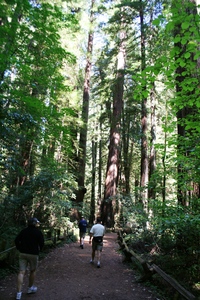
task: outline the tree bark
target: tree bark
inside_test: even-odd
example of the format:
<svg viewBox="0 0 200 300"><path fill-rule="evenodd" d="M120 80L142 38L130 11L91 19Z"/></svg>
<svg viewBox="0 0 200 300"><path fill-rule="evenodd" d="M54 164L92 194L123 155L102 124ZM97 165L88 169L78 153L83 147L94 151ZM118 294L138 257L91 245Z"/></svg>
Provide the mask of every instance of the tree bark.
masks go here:
<svg viewBox="0 0 200 300"><path fill-rule="evenodd" d="M101 212L103 224L109 227L114 227L114 207L116 200L117 189L119 173L119 164L121 141L120 142L121 137L120 132L121 116L123 104L124 75L125 63L125 43L124 41L125 37L125 33L122 31L120 34L120 45L117 60L117 71L116 82L114 87L113 96L113 104L112 121L110 133L110 141L108 157L107 166L106 179L105 184L104 197L102 205Z"/></svg>
<svg viewBox="0 0 200 300"><path fill-rule="evenodd" d="M91 194L90 211L89 224L93 225L93 223L95 219L95 185L96 171L96 167L97 149L97 142L93 140L92 141L92 189Z"/></svg>
<svg viewBox="0 0 200 300"><path fill-rule="evenodd" d="M144 210L147 210L148 202L148 186L147 188L148 182L148 151L147 130L147 98L142 94L143 99L142 97L141 128L142 133L141 140L141 192L141 199L143 206ZM145 70L146 64L146 55L145 42L146 36L145 38L144 20L144 16L143 5L142 0L140 0L140 18L141 40L141 71ZM142 91L146 91L146 84L143 84Z"/></svg>
<svg viewBox="0 0 200 300"><path fill-rule="evenodd" d="M151 137L150 156L150 161L149 176L150 186L148 196L150 198L155 199L156 193L155 191L156 187L156 182L155 177L152 176L154 175L156 168L156 153L155 149L156 133L156 127L155 104L155 92L154 87L151 91L150 97L151 105Z"/></svg>
<svg viewBox="0 0 200 300"><path fill-rule="evenodd" d="M83 203L84 195L86 193L85 182L85 178L86 156L86 148L88 125L88 113L89 109L90 87L91 67L92 63L91 62L93 46L93 26L92 28L93 22L93 9L95 1L93 0L91 1L90 20L90 26L91 26L88 37L87 56L86 66L85 71L85 76L83 94L82 118L83 124L84 124L82 130L81 128L79 143L78 162L79 170L77 175L78 189L76 196L76 200L77 204L79 204ZM76 217L78 218L80 217L78 212L77 210Z"/></svg>

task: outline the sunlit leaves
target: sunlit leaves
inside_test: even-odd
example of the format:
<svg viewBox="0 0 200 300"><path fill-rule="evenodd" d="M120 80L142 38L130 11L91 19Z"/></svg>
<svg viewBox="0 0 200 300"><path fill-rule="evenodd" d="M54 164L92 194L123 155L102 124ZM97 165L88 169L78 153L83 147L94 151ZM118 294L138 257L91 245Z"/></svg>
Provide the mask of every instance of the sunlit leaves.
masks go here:
<svg viewBox="0 0 200 300"><path fill-rule="evenodd" d="M76 58L70 51L63 48L61 44L60 29L68 25L68 31L77 24L76 18L70 14L64 14L60 8L50 3L27 1L20 1L7 1L7 6L1 3L0 6L3 12L0 29L1 35L0 59L1 79L0 85L1 99L0 106L1 110L0 121L1 126L0 135L0 142L2 153L4 153L4 158L0 162L3 172L3 184L9 188L12 184L12 193L15 194L19 181L21 186L29 181L31 176L34 178L35 173L42 171L41 157L46 155L46 162L50 163L50 159L56 170L58 167L58 158L55 163L54 151L59 147L60 155L64 163L68 159L67 155L72 152L71 147L71 143L72 119L75 114L73 108L67 109L67 99L66 94L70 89L67 81L62 70L64 66L72 65L76 62ZM26 185L27 190L31 186L29 192L31 195L33 184ZM25 189L21 189L21 193L25 193ZM61 161L59 161L59 167L61 168ZM52 193L50 185L49 192ZM64 169L66 173L66 165Z"/></svg>
<svg viewBox="0 0 200 300"><path fill-rule="evenodd" d="M184 29L184 30L189 28L190 24L190 23L186 21L187 22L183 22L181 25L182 29Z"/></svg>

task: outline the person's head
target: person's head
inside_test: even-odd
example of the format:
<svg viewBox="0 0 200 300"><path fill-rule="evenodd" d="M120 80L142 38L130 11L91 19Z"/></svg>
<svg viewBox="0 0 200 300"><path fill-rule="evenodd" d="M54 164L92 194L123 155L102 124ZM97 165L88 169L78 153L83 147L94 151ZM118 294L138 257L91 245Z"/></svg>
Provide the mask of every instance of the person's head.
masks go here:
<svg viewBox="0 0 200 300"><path fill-rule="evenodd" d="M39 221L37 218L33 217L34 218L30 218L28 221L28 226L34 226L39 225L40 222Z"/></svg>
<svg viewBox="0 0 200 300"><path fill-rule="evenodd" d="M97 217L97 223L101 223L101 218L99 217Z"/></svg>

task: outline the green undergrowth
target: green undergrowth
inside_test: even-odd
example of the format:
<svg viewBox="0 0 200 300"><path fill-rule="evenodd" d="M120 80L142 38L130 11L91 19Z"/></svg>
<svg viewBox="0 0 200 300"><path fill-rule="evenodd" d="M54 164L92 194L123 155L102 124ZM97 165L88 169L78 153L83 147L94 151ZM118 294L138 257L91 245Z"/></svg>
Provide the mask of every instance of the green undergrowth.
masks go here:
<svg viewBox="0 0 200 300"><path fill-rule="evenodd" d="M179 284L199 299L200 299L200 215L176 207L175 209L171 208L167 208L159 217L154 216L150 221L144 215L143 219L135 210L132 214L133 219L129 218L129 222L127 228L124 228L123 237L129 249L132 250L151 266L153 264L157 265L160 268L167 274L177 281ZM159 275L154 274L150 283L153 286L158 286L166 292L167 296L166 300L175 299L182 299L180 295L165 281ZM142 272L141 265L138 269L138 262L134 262L137 269Z"/></svg>

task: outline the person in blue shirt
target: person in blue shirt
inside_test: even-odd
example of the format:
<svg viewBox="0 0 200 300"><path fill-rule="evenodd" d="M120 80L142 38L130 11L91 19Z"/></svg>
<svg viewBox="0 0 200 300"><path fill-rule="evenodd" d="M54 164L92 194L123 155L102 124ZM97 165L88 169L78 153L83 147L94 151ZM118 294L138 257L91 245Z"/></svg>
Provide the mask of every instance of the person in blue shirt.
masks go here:
<svg viewBox="0 0 200 300"><path fill-rule="evenodd" d="M82 216L80 221L78 225L79 229L80 246L83 250L84 246L84 241L86 233L87 227L88 226L87 222L83 216Z"/></svg>

